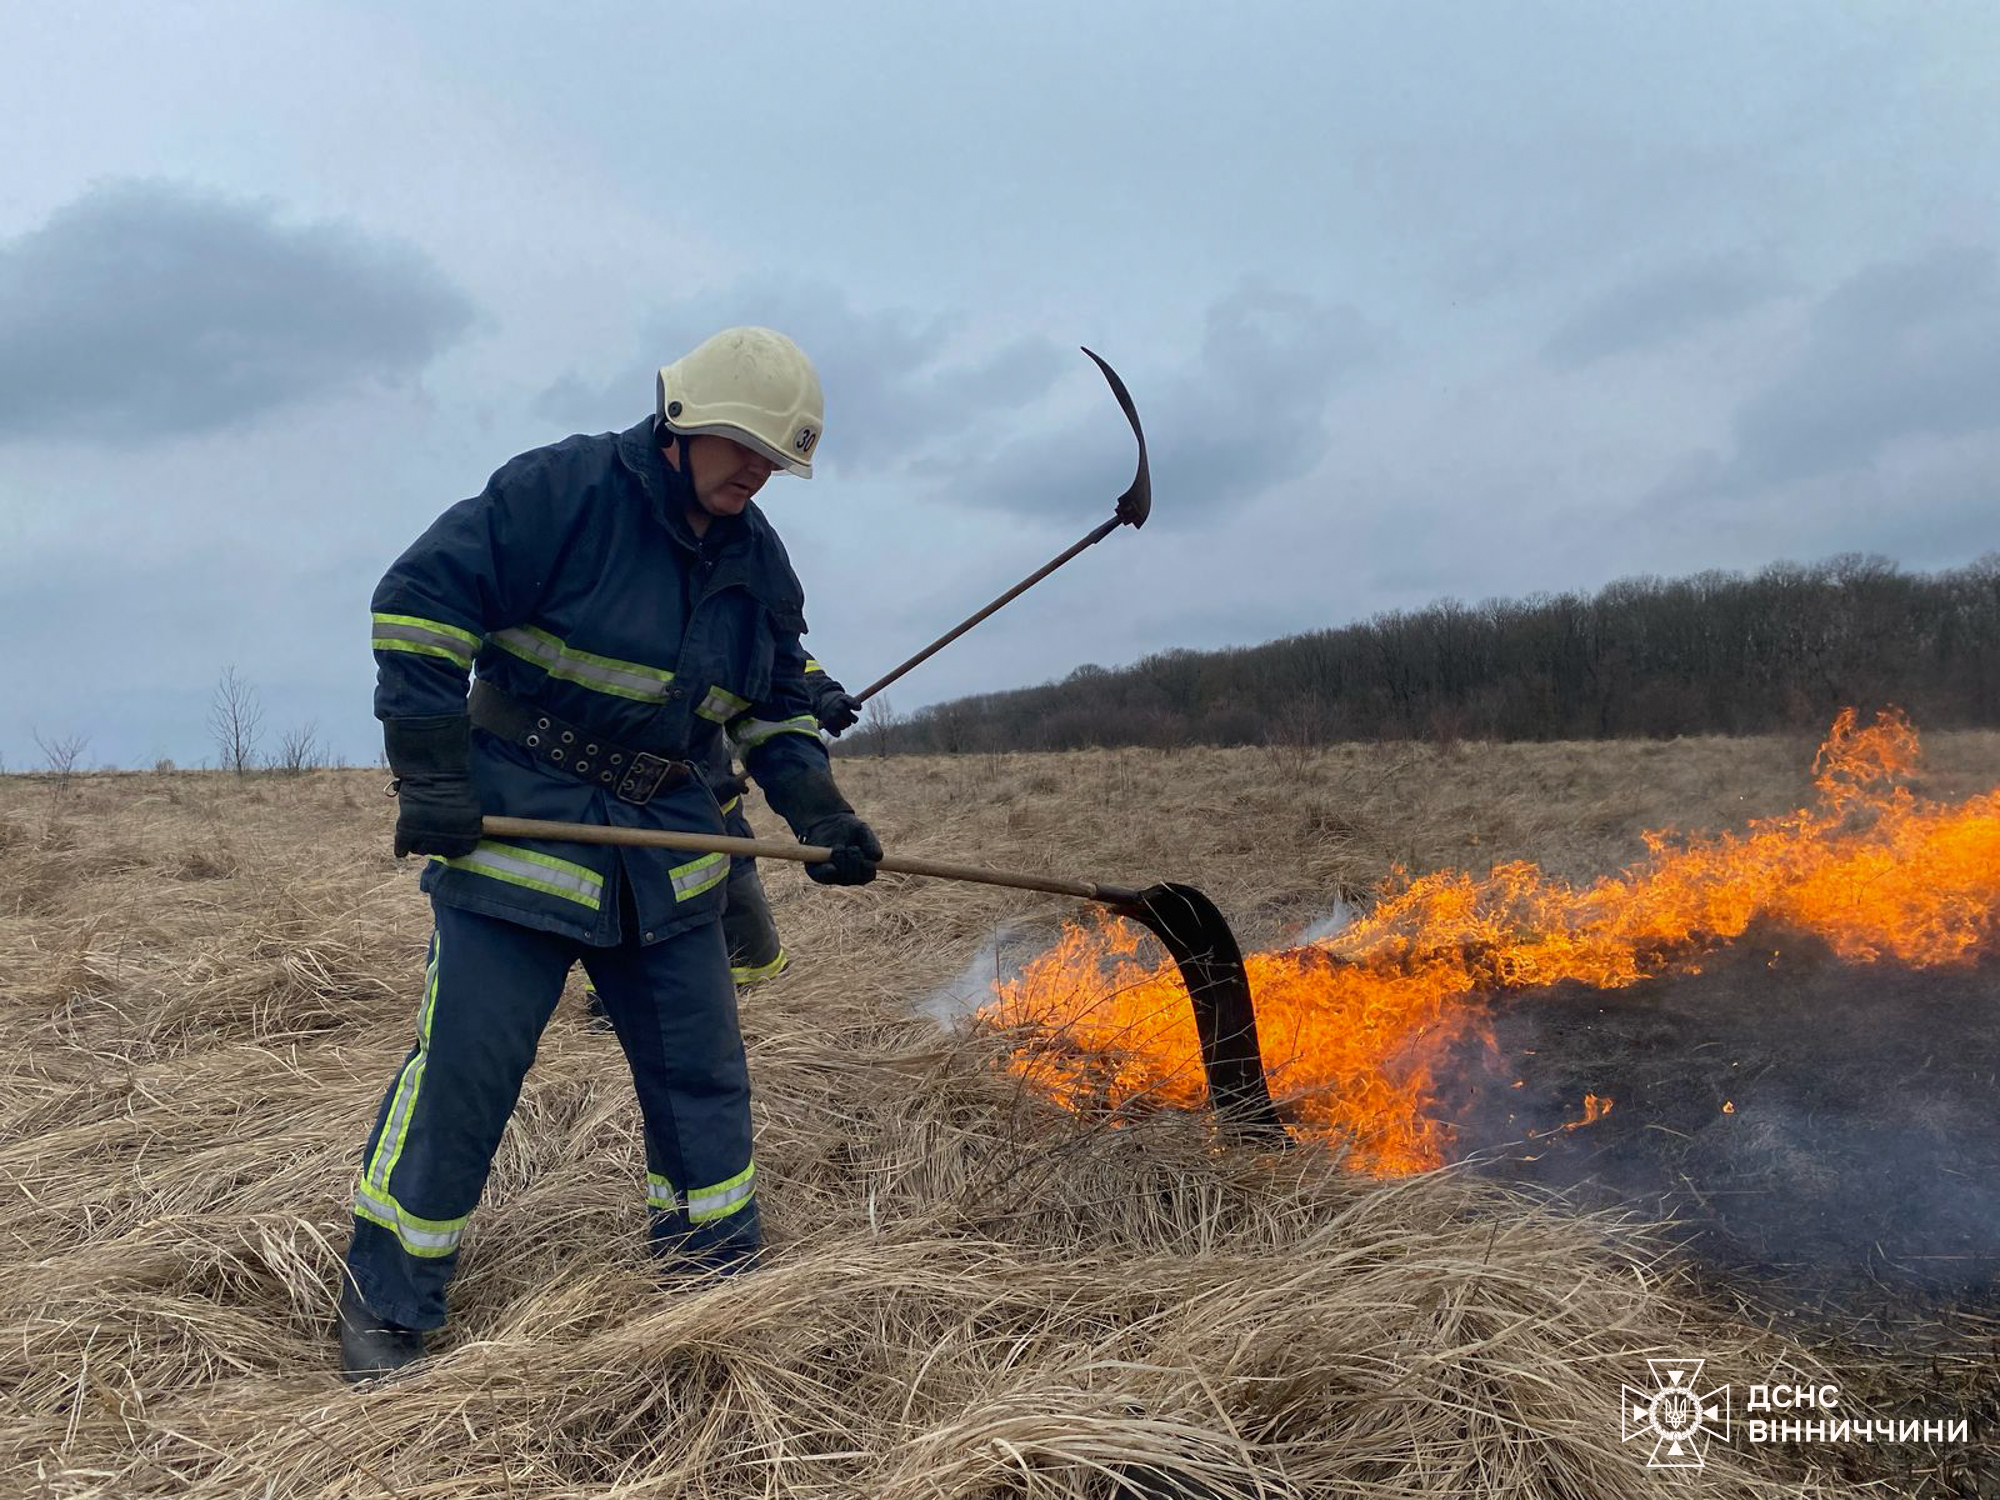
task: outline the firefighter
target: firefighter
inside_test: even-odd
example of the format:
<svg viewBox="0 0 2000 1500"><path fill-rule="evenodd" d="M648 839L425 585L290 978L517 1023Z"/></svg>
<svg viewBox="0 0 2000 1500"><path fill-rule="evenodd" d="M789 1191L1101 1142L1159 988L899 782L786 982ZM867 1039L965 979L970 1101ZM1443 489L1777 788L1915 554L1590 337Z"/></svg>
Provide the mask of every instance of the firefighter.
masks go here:
<svg viewBox="0 0 2000 1500"><path fill-rule="evenodd" d="M752 498L774 471L809 478L824 424L818 375L795 343L768 328L729 328L659 371L656 415L624 432L570 439L511 459L477 496L451 507L391 567L373 596L376 702L399 803L394 852L429 856L422 880L435 916L414 1045L389 1087L365 1147L338 1321L343 1374L358 1381L421 1358L426 1333L441 1326L462 1236L569 966L580 961L601 996L632 1071L645 1130L645 1191L654 1248L678 1261L727 1270L747 1265L761 1244L745 1058L719 913L730 864L726 856L482 836L484 814L722 834L726 818L702 771L725 741L800 839L833 851L806 873L824 885L871 881L881 845L837 790L807 682L802 591L780 540Z"/></svg>

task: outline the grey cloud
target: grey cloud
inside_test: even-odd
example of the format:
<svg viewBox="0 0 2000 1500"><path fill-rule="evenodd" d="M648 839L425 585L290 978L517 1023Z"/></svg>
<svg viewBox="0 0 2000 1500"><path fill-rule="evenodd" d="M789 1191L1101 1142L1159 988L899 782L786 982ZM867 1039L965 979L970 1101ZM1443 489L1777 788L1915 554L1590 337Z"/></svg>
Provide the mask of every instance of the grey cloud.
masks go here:
<svg viewBox="0 0 2000 1500"><path fill-rule="evenodd" d="M1866 269L1829 294L1814 312L1800 358L1784 375L1745 404L1734 421L1735 453L1722 470L1725 484L1773 484L1827 474L1869 463L1897 439L1920 436L1951 437L2000 428L2000 275L1991 249L1954 248Z"/></svg>
<svg viewBox="0 0 2000 1500"><path fill-rule="evenodd" d="M535 409L550 420L594 429L631 424L651 403L656 369L721 328L747 322L778 328L796 340L813 360L827 394L827 422L821 460L840 472L882 472L1044 395L1064 366L1062 353L1051 341L1035 336L1019 337L969 360L957 353L963 332L957 320L901 309L861 310L832 288L812 285L766 286L747 284L664 307L644 322L643 351L606 379L567 375L542 392Z"/></svg>
<svg viewBox="0 0 2000 1500"><path fill-rule="evenodd" d="M1780 277L1737 258L1692 263L1656 272L1620 284L1583 306L1555 332L1543 349L1544 357L1557 366L1578 367L1610 356L1650 347L1764 303L1784 288Z"/></svg>
<svg viewBox="0 0 2000 1500"><path fill-rule="evenodd" d="M1153 524L1195 524L1238 509L1272 487L1311 472L1330 446L1326 422L1330 402L1350 377L1380 360L1386 340L1351 307L1326 305L1307 295L1250 281L1206 310L1199 352L1188 366L1163 376L1125 368L1146 430L1156 501ZM1073 510L1076 497L1059 485L1025 484L1022 476L1039 474L1049 454L1087 451L1120 424L1107 399L1086 418L1050 434L1017 441L997 461L959 466L956 492L966 503L1038 514Z"/></svg>
<svg viewBox="0 0 2000 1500"><path fill-rule="evenodd" d="M2000 470L2000 424L1988 430L1944 441L1907 445L1835 474L1815 474L1799 483L1753 487L1743 472L1718 459L1694 460L1644 507L1650 514L1631 523L1652 529L1647 567L1684 572L1726 553L1730 566L1751 566L1767 558L1850 551L1883 553L1908 566L1927 569L1956 566L1993 548L1994 474Z"/></svg>
<svg viewBox="0 0 2000 1500"><path fill-rule="evenodd" d="M169 182L131 181L95 187L33 231L0 248L0 440L66 439L112 443L218 430L298 400L416 371L461 335L473 321L471 303L421 252L333 224L283 225L269 204L216 197Z"/></svg>

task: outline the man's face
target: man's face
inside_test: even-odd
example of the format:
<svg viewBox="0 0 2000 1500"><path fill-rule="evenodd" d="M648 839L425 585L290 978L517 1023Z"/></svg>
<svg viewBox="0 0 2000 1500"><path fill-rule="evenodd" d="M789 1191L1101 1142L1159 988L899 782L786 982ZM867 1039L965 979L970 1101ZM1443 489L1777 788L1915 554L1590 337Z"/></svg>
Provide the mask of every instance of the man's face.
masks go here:
<svg viewBox="0 0 2000 1500"><path fill-rule="evenodd" d="M769 460L731 439L713 433L690 437L687 447L690 471L689 479L699 506L712 516L735 516L741 513L776 468Z"/></svg>

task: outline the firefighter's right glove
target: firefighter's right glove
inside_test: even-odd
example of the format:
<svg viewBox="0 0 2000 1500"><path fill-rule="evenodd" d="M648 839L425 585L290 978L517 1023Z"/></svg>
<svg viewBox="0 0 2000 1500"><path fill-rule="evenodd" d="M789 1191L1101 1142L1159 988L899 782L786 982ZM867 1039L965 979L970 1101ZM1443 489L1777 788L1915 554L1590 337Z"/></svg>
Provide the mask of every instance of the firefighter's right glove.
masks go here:
<svg viewBox="0 0 2000 1500"><path fill-rule="evenodd" d="M828 847L833 857L828 861L806 864L805 871L810 879L824 885L863 885L876 878L876 865L884 851L871 827L852 811L828 814L809 825L804 832L801 842Z"/></svg>
<svg viewBox="0 0 2000 1500"><path fill-rule="evenodd" d="M817 883L831 885L861 885L875 879L875 863L884 852L875 834L841 795L828 768L797 768L769 778L759 777L768 803L786 821L803 844L827 847L833 855L829 860L805 864L806 875Z"/></svg>
<svg viewBox="0 0 2000 1500"><path fill-rule="evenodd" d="M469 775L469 719L462 713L384 720L385 747L399 804L393 847L397 858L413 854L458 857L472 853L482 834L482 810Z"/></svg>

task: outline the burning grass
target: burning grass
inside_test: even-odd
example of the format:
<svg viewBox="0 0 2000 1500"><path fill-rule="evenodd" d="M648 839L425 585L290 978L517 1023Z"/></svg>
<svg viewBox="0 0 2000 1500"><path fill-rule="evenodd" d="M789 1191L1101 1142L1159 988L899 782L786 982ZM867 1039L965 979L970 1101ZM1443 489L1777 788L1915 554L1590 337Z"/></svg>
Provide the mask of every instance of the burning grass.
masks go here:
<svg viewBox="0 0 2000 1500"><path fill-rule="evenodd" d="M1705 1354L1714 1378L1765 1381L1813 1366L1809 1350L1724 1319L1642 1229L1556 1212L1458 1172L1377 1182L1316 1151L1275 1158L1217 1149L1199 1117L1165 1112L1115 1128L1059 1110L1005 1071L1003 1038L923 1020L911 1003L960 968L1002 918L1056 921L1061 905L901 879L853 894L810 889L793 869L768 872L796 967L745 1002L773 1264L732 1283L661 1283L643 1258L636 1114L615 1045L564 1010L550 1030L472 1231L443 1356L415 1381L357 1395L333 1377L331 1310L356 1152L409 1028L427 919L410 869L391 862L377 772L239 784L222 777L85 778L62 800L29 779L0 779L0 1493L31 1495L1113 1495L1600 1496L1843 1493L1839 1478L1807 1456L1714 1452L1708 1471L1658 1484L1618 1441L1614 1396L1650 1355ZM1496 747L1447 754L1347 746L1285 766L1244 751L845 763L842 780L891 841L911 852L1130 879L1191 875L1218 897L1251 943L1280 944L1336 895L1372 889L1393 864L1441 870L1474 848L1585 874L1636 858L1640 828L1796 806L1797 746L1703 741L1680 746ZM1941 783L1993 759L1995 736L1965 736L1935 748Z"/></svg>
<svg viewBox="0 0 2000 1500"><path fill-rule="evenodd" d="M1697 971L1705 956L1743 936L1753 920L1818 939L1845 962L1966 967L1994 950L2000 926L2000 786L1948 804L1918 797L1906 783L1919 767L1916 731L1893 712L1864 728L1844 711L1814 758L1814 803L1706 836L1645 831L1646 858L1580 887L1517 858L1472 871L1394 872L1366 914L1333 937L1307 947L1248 955L1265 1063L1274 1091L1305 1130L1347 1145L1361 1168L1389 1177L1436 1168L1452 1155L1452 1130L1439 1111L1437 1065L1466 1035L1484 1031L1492 996L1568 982L1615 991L1667 973ZM1141 948L1128 924L1071 924L1053 950L1003 986L987 1018L1023 1036L1013 1060L1025 1077L1074 1108L1122 1109L1136 1101L1192 1105L1204 1092L1193 1023L1175 970ZM1599 1117L1612 1103L1591 1094L1579 1102L1582 1124Z"/></svg>

